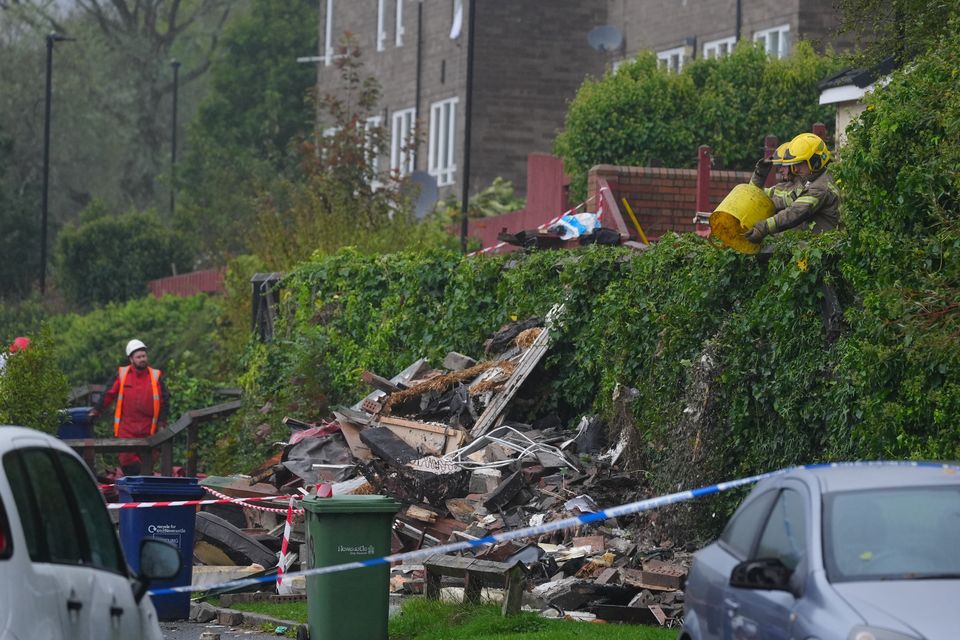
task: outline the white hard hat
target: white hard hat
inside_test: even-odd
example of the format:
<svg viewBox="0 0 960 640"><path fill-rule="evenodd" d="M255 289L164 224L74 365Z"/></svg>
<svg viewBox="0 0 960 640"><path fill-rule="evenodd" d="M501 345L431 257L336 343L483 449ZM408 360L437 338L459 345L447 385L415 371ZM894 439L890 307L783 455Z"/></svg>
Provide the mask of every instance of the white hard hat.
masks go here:
<svg viewBox="0 0 960 640"><path fill-rule="evenodd" d="M141 341L137 339L133 339L128 342L126 346L126 355L129 357L135 352L139 350L146 350L146 345Z"/></svg>

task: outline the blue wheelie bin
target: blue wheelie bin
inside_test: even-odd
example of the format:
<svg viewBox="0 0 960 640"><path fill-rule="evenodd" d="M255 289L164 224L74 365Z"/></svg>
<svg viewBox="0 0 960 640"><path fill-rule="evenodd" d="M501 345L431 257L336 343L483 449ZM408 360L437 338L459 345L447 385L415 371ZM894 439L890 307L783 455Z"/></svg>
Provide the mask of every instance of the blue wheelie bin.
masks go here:
<svg viewBox="0 0 960 640"><path fill-rule="evenodd" d="M65 440L70 439L82 439L92 437L92 422L88 412L93 408L85 405L85 407L74 407L63 410L62 413L63 418L58 430L58 438Z"/></svg>
<svg viewBox="0 0 960 640"><path fill-rule="evenodd" d="M151 583L151 589L191 585L196 506L189 506L121 509L119 513L119 531L121 543L128 562L134 572L139 572L139 552L141 541L146 538L158 538L175 544L180 550L182 562L180 573L173 580ZM146 502L196 500L203 497L204 491L196 478L186 478L147 476L131 476L122 478L116 483L121 502ZM153 602L159 618L163 620L185 619L189 617L190 593L183 593L154 597Z"/></svg>

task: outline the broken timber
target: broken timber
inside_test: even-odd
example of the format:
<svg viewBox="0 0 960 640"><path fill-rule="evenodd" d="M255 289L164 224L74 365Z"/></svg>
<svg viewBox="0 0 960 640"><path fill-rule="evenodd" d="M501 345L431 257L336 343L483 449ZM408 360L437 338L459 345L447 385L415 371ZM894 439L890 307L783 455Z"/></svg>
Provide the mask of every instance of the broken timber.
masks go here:
<svg viewBox="0 0 960 640"><path fill-rule="evenodd" d="M477 420L470 433L472 438L477 438L483 435L493 427L497 421L502 419L505 410L523 384L546 353L549 345L551 330L565 307L561 304L553 307L547 315L546 325L530 347L525 350L520 357L519 363L507 382L504 388L491 402Z"/></svg>

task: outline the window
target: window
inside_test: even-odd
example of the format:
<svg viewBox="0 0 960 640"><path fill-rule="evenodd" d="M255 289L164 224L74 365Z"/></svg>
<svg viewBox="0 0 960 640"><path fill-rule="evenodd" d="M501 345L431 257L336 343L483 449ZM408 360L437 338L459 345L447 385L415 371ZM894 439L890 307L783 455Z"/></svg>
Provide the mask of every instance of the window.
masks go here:
<svg viewBox="0 0 960 640"><path fill-rule="evenodd" d="M125 565L112 522L103 504L103 498L91 480L85 467L73 457L61 452L57 454L67 485L72 496L72 502L76 507L89 544L89 564L94 567L120 573L125 573Z"/></svg>
<svg viewBox="0 0 960 640"><path fill-rule="evenodd" d="M331 65L333 61L334 55L333 24L333 0L326 0L325 24L325 28L324 32L325 36L324 61L325 66Z"/></svg>
<svg viewBox="0 0 960 640"><path fill-rule="evenodd" d="M451 24L450 39L455 39L459 38L462 29L463 21L463 0L453 0Z"/></svg>
<svg viewBox="0 0 960 640"><path fill-rule="evenodd" d="M724 530L719 541L732 553L741 559L748 558L759 531L766 517L773 500L777 497L777 491L768 491L742 506L734 515Z"/></svg>
<svg viewBox="0 0 960 640"><path fill-rule="evenodd" d="M759 540L755 557L759 559L764 558L778 558L790 570L795 569L805 554L806 544L806 510L804 496L797 491L787 489L782 491L772 510Z"/></svg>
<svg viewBox="0 0 960 640"><path fill-rule="evenodd" d="M385 50L385 44L387 36L385 25L386 21L386 0L378 0L377 13L377 26L376 49L379 53Z"/></svg>
<svg viewBox="0 0 960 640"><path fill-rule="evenodd" d="M400 176L408 175L414 171L414 151L413 147L414 143L415 108L410 108L394 112L392 118L391 141L391 154L390 169L398 172Z"/></svg>
<svg viewBox="0 0 960 640"><path fill-rule="evenodd" d="M657 53L658 64L664 68L671 72L678 73L682 70L684 60L685 50L684 46L662 51Z"/></svg>
<svg viewBox="0 0 960 640"><path fill-rule="evenodd" d="M775 58L785 58L790 52L789 32L790 28L788 24L780 26L755 32L753 37L754 41L761 43L768 55Z"/></svg>
<svg viewBox="0 0 960 640"><path fill-rule="evenodd" d="M455 151L455 130L457 97L431 104L429 132L428 165L428 172L437 178L437 186L444 186L453 184L456 165L454 157Z"/></svg>
<svg viewBox="0 0 960 640"><path fill-rule="evenodd" d="M405 30L403 24L403 16L404 0L396 0L395 38L395 46L399 47L403 46L403 37L405 34Z"/></svg>
<svg viewBox="0 0 960 640"><path fill-rule="evenodd" d="M4 458L4 469L10 484L27 543L29 556L35 562L89 566L125 574L125 565L113 527L100 496L87 472L78 461L67 454L46 449L26 449L8 453Z"/></svg>
<svg viewBox="0 0 960 640"><path fill-rule="evenodd" d="M732 53L736 43L736 38L732 36L725 38L705 42L703 46L703 58L706 59L723 57Z"/></svg>
<svg viewBox="0 0 960 640"><path fill-rule="evenodd" d="M381 116L375 116L367 118L364 126L365 140L369 162L372 170L375 174L379 172L379 158L381 150L380 145L380 129L383 120Z"/></svg>

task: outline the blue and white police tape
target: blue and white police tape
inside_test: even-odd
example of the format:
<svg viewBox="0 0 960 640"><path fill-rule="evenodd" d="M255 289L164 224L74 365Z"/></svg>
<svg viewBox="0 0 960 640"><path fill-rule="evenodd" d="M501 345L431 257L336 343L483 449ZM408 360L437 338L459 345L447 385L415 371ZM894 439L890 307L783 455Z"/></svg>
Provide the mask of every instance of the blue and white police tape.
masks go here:
<svg viewBox="0 0 960 640"><path fill-rule="evenodd" d="M960 466L942 463L903 461L864 461L814 464L792 467L639 501L602 510L476 539L452 543L360 561L339 564L283 574L284 580L299 576L314 576L403 562L425 560L433 556L530 537L604 521L612 518L638 513L719 493L801 469L811 470L815 469L853 467L878 467L889 466L939 468L956 472L960 470ZM151 595L160 596L178 593L217 590L228 588L240 588L277 581L275 575L239 579L215 585L191 585L151 590Z"/></svg>

